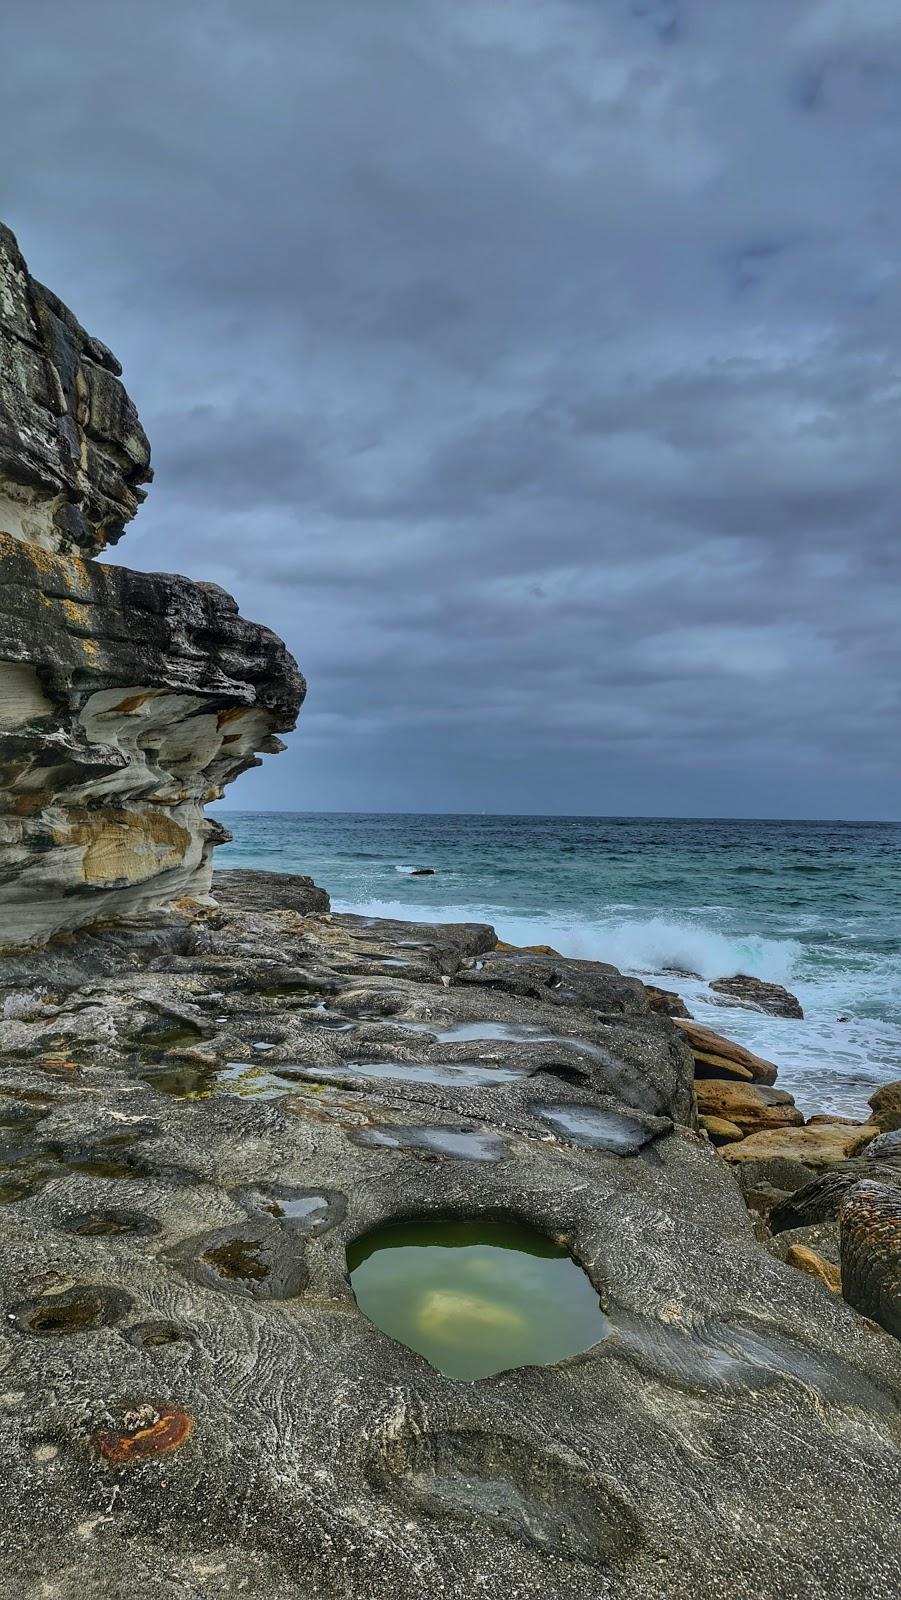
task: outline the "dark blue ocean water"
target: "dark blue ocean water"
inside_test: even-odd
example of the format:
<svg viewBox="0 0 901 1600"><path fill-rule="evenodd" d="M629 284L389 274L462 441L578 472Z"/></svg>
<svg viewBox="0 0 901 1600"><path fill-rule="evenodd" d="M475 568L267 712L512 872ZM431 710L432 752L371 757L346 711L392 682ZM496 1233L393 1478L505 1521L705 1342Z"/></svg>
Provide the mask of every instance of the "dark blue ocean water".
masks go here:
<svg viewBox="0 0 901 1600"><path fill-rule="evenodd" d="M865 1114L867 1096L878 1083L901 1075L901 824L411 815L240 813L217 810L218 817L234 832L234 843L217 852L217 864L306 872L330 891L336 909L433 920L488 919L512 943L547 942L567 954L611 961L626 971L658 977L684 994L693 1013L777 1062L781 1083L795 1093L803 1109ZM739 970L784 983L800 997L806 1013L803 1023L772 1018L717 1003L706 983ZM435 877L412 877L414 866L433 866ZM671 967L698 977L672 976Z"/></svg>

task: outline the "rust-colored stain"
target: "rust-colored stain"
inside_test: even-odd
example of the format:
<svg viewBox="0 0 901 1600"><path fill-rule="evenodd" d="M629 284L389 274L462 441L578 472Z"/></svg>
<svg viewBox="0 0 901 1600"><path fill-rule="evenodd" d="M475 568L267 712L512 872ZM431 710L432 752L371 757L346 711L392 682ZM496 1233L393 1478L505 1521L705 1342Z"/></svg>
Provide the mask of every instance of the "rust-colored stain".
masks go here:
<svg viewBox="0 0 901 1600"><path fill-rule="evenodd" d="M80 1072L81 1068L79 1063L65 1056L53 1055L46 1055L41 1062L41 1070L48 1074L61 1076L75 1072Z"/></svg>
<svg viewBox="0 0 901 1600"><path fill-rule="evenodd" d="M126 1466L167 1454L179 1449L188 1439L193 1429L193 1419L188 1413L166 1404L155 1405L145 1404L125 1414L123 1432L104 1428L91 1435L91 1444L103 1460L113 1465Z"/></svg>

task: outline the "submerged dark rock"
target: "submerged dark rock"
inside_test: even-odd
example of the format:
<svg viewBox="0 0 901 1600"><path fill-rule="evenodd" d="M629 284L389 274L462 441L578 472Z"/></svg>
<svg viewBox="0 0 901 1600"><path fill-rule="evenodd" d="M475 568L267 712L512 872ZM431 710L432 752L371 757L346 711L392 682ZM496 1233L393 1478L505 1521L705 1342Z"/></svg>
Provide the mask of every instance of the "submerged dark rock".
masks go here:
<svg viewBox="0 0 901 1600"><path fill-rule="evenodd" d="M749 1008L777 1016L799 1019L803 1019L803 1010L797 998L781 985L743 974L712 980L709 985L711 990Z"/></svg>

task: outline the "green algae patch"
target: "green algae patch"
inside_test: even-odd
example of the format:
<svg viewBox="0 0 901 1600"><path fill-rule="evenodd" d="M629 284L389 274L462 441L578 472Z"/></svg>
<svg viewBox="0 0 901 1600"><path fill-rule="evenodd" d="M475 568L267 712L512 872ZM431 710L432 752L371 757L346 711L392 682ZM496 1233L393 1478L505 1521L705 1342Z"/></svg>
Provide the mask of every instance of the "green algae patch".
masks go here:
<svg viewBox="0 0 901 1600"><path fill-rule="evenodd" d="M347 1257L352 1286L359 1308L381 1331L424 1356L436 1369L455 1379L473 1380L519 1366L554 1363L585 1351L605 1338L610 1328L591 1282L565 1248L537 1230L517 1221L424 1218L377 1228L348 1246Z"/></svg>

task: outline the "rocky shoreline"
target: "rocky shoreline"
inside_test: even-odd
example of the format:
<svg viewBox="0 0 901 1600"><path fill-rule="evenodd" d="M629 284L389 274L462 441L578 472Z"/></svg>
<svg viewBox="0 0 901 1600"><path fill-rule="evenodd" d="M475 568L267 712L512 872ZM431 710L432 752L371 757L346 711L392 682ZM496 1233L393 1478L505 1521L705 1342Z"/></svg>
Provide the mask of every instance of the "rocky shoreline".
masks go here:
<svg viewBox="0 0 901 1600"><path fill-rule="evenodd" d="M898 1341L827 1288L820 1263L836 1260L835 1195L811 1213L809 1170L785 1157L729 1163L695 1122L694 1095L713 1069L694 1026L653 1012L644 986L604 965L498 948L491 928L394 923L329 913L309 882L277 879L226 873L223 904L148 934L100 929L3 963L0 1081L7 1155L0 1210L5 1424L0 1459L10 1532L0 1557L0 1593L127 1594L325 1596L502 1593L552 1597L822 1594L877 1595L901 1566L895 1509L901 1480L901 1377ZM598 1291L610 1334L582 1357L461 1385L368 1323L347 1279L346 1246L381 1221L435 1215L516 1217L565 1242ZM490 1161L441 1152L441 1132L489 1135L498 1148ZM279 1206L296 1194L320 1197L308 1221L288 1221ZM761 1241L767 1184L789 1227ZM897 1173L862 1154L833 1173Z"/></svg>
<svg viewBox="0 0 901 1600"><path fill-rule="evenodd" d="M881 1089L867 1127L800 1117L769 1063L692 1021L676 998L602 964L499 944L494 929L337 915L309 878L211 870L222 832L203 807L293 726L305 684L286 648L215 586L99 565L92 558L120 536L150 477L148 445L111 353L29 275L12 235L0 228L0 1364L1 1595L36 1600L238 1600L423 1600L716 1600L874 1600L901 1587L901 1363L899 1359L899 1084ZM502 1224L562 1261L591 1303L593 1332L561 1360L497 1363L465 1382L363 1313L350 1263L382 1227ZM445 1327L506 1326L486 1278L429 1304ZM531 1299L535 1321L564 1311Z"/></svg>

